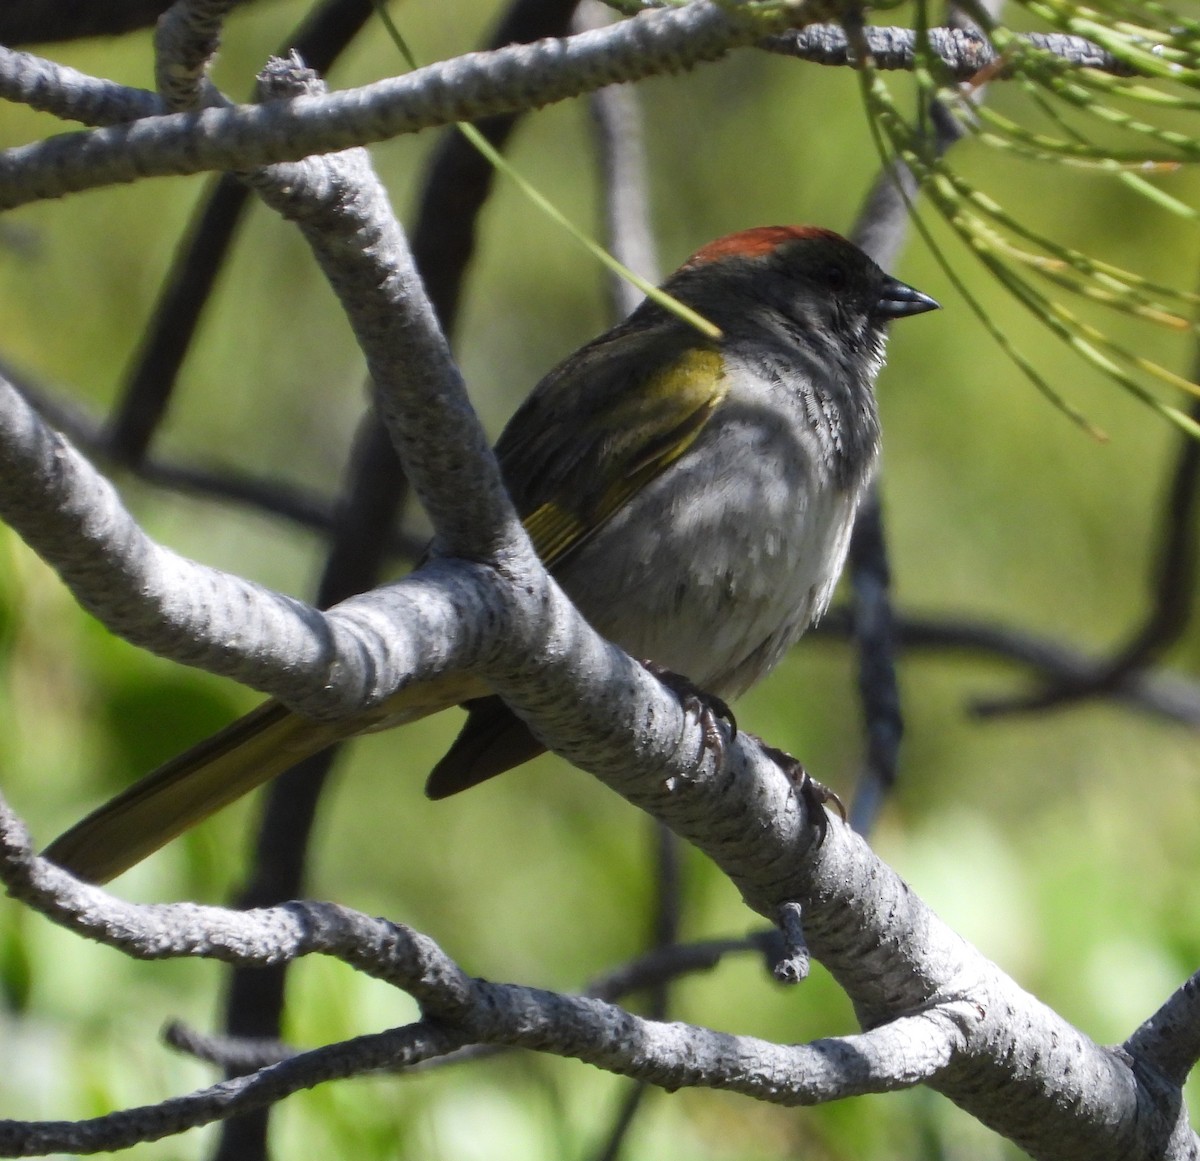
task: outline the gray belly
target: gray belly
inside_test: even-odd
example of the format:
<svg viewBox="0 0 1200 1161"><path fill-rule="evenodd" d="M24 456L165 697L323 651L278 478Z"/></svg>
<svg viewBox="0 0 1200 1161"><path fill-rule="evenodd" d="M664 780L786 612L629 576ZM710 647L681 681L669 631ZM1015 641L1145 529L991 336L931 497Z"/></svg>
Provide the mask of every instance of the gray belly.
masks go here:
<svg viewBox="0 0 1200 1161"><path fill-rule="evenodd" d="M743 415L706 430L685 454L620 511L558 571L561 583L594 627L636 657L651 659L724 697L735 697L764 675L827 605L845 559L855 510L871 474L873 457L839 487L803 438L756 409L746 408Z"/></svg>

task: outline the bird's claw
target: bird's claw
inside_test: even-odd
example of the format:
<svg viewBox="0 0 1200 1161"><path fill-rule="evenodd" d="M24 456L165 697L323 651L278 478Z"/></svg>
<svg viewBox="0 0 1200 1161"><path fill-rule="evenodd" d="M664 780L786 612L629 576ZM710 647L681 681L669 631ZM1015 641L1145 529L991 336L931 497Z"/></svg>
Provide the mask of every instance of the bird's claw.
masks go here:
<svg viewBox="0 0 1200 1161"><path fill-rule="evenodd" d="M702 689L686 677L651 660L643 660L639 663L665 686L679 697L685 715L696 718L702 730L704 749L720 760L724 755L726 739L722 723L728 731L730 741L736 738L738 731L736 719L728 704L718 696Z"/></svg>
<svg viewBox="0 0 1200 1161"><path fill-rule="evenodd" d="M818 845L824 841L827 832L828 822L825 806L831 803L845 823L849 820L844 804L836 792L810 776L802 763L787 752L774 747L764 746L766 752L782 770L792 786L794 792L802 801L819 832Z"/></svg>

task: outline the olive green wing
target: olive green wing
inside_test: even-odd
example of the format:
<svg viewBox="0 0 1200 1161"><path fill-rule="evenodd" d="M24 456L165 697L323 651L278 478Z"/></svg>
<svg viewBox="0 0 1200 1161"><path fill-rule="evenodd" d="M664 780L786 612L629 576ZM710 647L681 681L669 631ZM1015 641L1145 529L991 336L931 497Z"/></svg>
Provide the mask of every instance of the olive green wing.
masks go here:
<svg viewBox="0 0 1200 1161"><path fill-rule="evenodd" d="M551 570L585 542L632 497L683 454L699 434L727 391L722 355L714 345L696 342L694 334L638 330L616 330L582 349L544 379L508 425L496 448L507 484L539 556ZM658 357L647 360L647 350L659 347Z"/></svg>

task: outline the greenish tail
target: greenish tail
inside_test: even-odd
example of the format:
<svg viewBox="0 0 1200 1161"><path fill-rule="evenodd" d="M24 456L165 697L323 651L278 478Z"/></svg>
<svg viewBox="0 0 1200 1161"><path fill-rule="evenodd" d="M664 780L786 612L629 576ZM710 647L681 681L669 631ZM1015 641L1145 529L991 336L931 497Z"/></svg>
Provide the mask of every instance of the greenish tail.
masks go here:
<svg viewBox="0 0 1200 1161"><path fill-rule="evenodd" d="M52 842L43 855L85 881L104 883L125 871L186 830L308 756L326 748L348 732L344 723L320 722L294 714L276 701L268 701L231 725L163 765L96 810Z"/></svg>

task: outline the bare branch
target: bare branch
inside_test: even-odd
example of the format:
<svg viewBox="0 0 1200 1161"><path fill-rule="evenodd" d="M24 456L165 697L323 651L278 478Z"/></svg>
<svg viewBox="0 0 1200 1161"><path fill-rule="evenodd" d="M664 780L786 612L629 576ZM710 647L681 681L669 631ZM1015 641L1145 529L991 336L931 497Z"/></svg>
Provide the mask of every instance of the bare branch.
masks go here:
<svg viewBox="0 0 1200 1161"><path fill-rule="evenodd" d="M29 1122L0 1120L0 1156L31 1156L63 1153L82 1154L114 1151L181 1133L189 1129L273 1105L293 1093L329 1082L383 1069L398 1069L447 1054L461 1045L462 1036L441 1024L424 1022L354 1039L304 1053L244 1076L178 1098L80 1121Z"/></svg>
<svg viewBox="0 0 1200 1161"><path fill-rule="evenodd" d="M414 995L426 1010L459 1034L455 1041L513 1045L572 1057L667 1088L695 1085L720 1087L783 1104L809 1104L857 1093L888 1091L926 1081L1037 1155L1053 1140L1057 1157L1162 1157L1163 1133L1182 1132L1178 1103L1153 1085L1143 1087L1121 1057L1098 1048L1020 990L937 922L848 829L833 823L811 869L821 890L809 898L807 935L857 1001L870 1033L800 1046L781 1046L746 1037L643 1020L603 1002L469 979L427 936L332 904L296 903L244 913L190 904L139 906L124 903L34 856L20 823L0 803L0 873L11 894L67 928L141 958L198 957L264 964L314 953L330 955ZM320 1056L322 1073L313 1079L301 1055L256 1075L292 1078L290 1091L330 1077L329 1062ZM10 1126L9 1133L62 1131L63 1126ZM941 987L922 1003L908 1002L940 977ZM379 1038L374 1036L368 1067L380 1067ZM337 1075L351 1075L351 1041ZM1175 1111L1171 1118L1154 1111L1164 1098ZM229 1115L227 1098L209 1117ZM241 1093L225 1085L208 1093ZM1064 1133L1079 1148L1063 1148Z"/></svg>
<svg viewBox="0 0 1200 1161"><path fill-rule="evenodd" d="M62 119L95 126L109 125L160 115L167 112L165 104L157 94L144 90L127 87L108 80L92 77L77 70L28 53L0 46L0 97L9 101L25 104L36 110L50 113Z"/></svg>
<svg viewBox="0 0 1200 1161"><path fill-rule="evenodd" d="M12 895L69 929L140 959L203 958L262 965L316 953L331 956L413 995L427 1012L481 1042L525 1047L569 1055L664 1086L715 1085L786 1104L809 1104L837 1096L907 1087L938 1072L960 1045L959 1019L970 1016L969 1005L902 1019L872 1033L800 1047L780 1047L759 1040L643 1020L600 1001L469 979L429 938L410 929L333 904L298 902L243 913L191 904L132 905L75 880L56 866L34 855L20 824L0 801L0 874ZM680 1055L680 1040L688 1041L688 1050Z"/></svg>
<svg viewBox="0 0 1200 1161"><path fill-rule="evenodd" d="M607 84L638 79L720 57L734 48L753 43L767 31L811 18L805 5L769 16L745 3L718 4L700 0L682 8L649 12L611 27L560 40L548 40L463 56L353 90L262 105L213 108L60 136L0 154L0 209L143 177L252 168L366 144L429 127L534 107L587 93Z"/></svg>
<svg viewBox="0 0 1200 1161"><path fill-rule="evenodd" d="M178 1021L171 1021L163 1028L162 1037L164 1043L198 1060L217 1065L231 1072L243 1074L261 1069L298 1055L298 1050L278 1040L205 1034Z"/></svg>
<svg viewBox="0 0 1200 1161"><path fill-rule="evenodd" d="M0 49L0 96L89 125L108 125L164 113L165 105L156 94L93 78L61 65L11 49ZM366 143L433 124L474 118L494 112L531 107L583 93L599 86L587 82L562 92L563 80L548 77L539 83L547 87L527 104L509 103L503 108L469 108L421 125L400 124L375 136L343 136L333 143L316 140L295 150L239 159L226 158L198 168L218 170L282 160L294 160L311 153ZM843 67L853 63L841 25L807 23L799 17L794 22L806 26L760 40L760 46L772 52L794 56L814 63ZM930 47L955 80L968 80L997 62L1000 54L976 33L956 28L936 28L929 31ZM1069 66L1094 68L1117 75L1136 75L1132 69L1089 40L1060 34L1028 34L1024 39L1029 46L1062 59ZM717 57L732 48L752 42L753 35L732 37L727 43L696 45L694 50L677 46L680 57L616 64L619 73L600 83L635 79ZM911 69L915 62L915 32L906 28L869 26L864 29L877 66L882 69ZM383 92L370 87L372 110L387 102ZM162 169L153 172L197 172L190 169ZM17 37L5 37L4 44L21 43ZM116 175L107 180L132 180L132 176ZM470 72L463 80L468 85L477 83ZM644 13L639 20L670 13ZM1001 68L993 76L1001 80L1008 74ZM658 45L647 44L648 52L658 51ZM698 31L709 33L708 21ZM482 99L502 100L499 94Z"/></svg>
<svg viewBox="0 0 1200 1161"><path fill-rule="evenodd" d="M968 81L984 70L999 65L994 75L997 80L1012 74L1003 57L979 32L950 27L929 29L928 52L946 68L948 80ZM843 27L835 24L812 24L804 28L773 36L761 42L764 49L827 66L843 67L854 63L854 55ZM1096 44L1081 37L1055 33L1026 33L1018 41L1030 48L1058 57L1068 66L1092 68L1120 76L1137 75L1135 70ZM883 70L913 70L916 60L916 32L908 28L865 26L863 32L875 66Z"/></svg>
<svg viewBox="0 0 1200 1161"><path fill-rule="evenodd" d="M199 107L216 97L207 80L210 65L219 47L221 31L225 18L239 0L176 0L158 22L155 31L155 73L158 92L170 111L183 111Z"/></svg>
<svg viewBox="0 0 1200 1161"><path fill-rule="evenodd" d="M906 614L897 618L897 631L904 649L954 651L986 657L995 657L1027 666L1043 677L1064 681L1086 682L1108 663L1103 659L1098 661L1071 646L1021 629L962 616L928 616ZM1200 684L1175 675L1138 670L1127 675L1106 695L1128 706L1192 726L1200 725ZM851 624L845 610L833 610L820 624L809 631L811 636L849 637Z"/></svg>
<svg viewBox="0 0 1200 1161"><path fill-rule="evenodd" d="M749 952L765 954L769 943L773 954L779 942L777 929L771 929L760 936L754 935L739 939L721 939L657 947L593 980L586 990L586 994L602 999L615 1000L640 990L649 989L688 975L714 969L727 955Z"/></svg>
<svg viewBox="0 0 1200 1161"><path fill-rule="evenodd" d="M1200 1058L1200 972L1181 986L1154 1015L1144 1023L1125 1041L1123 1048L1142 1066L1160 1073L1173 1085L1181 1087Z"/></svg>
<svg viewBox="0 0 1200 1161"><path fill-rule="evenodd" d="M1107 696L1136 682L1143 670L1182 636L1190 621L1195 598L1197 563L1196 509L1200 503L1200 443L1189 435L1180 435L1175 467L1166 490L1158 520L1158 548L1151 562L1150 586L1152 601L1140 624L1129 633L1128 639L1107 658L1098 658L1076 676L1057 675L1034 690L1007 697L998 697L977 702L975 709L982 717L1044 711L1072 702ZM1189 411L1193 419L1200 419L1200 401L1194 401ZM1200 359L1193 366L1193 376L1200 374Z"/></svg>

